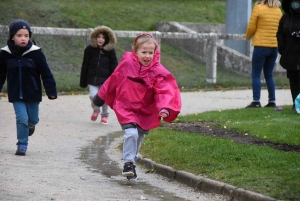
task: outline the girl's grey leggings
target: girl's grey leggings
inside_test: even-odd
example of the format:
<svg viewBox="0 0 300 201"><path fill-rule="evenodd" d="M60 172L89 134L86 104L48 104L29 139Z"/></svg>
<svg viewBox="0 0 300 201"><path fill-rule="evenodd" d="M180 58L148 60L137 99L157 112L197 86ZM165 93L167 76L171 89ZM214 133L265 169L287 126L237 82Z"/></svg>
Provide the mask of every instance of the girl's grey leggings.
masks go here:
<svg viewBox="0 0 300 201"><path fill-rule="evenodd" d="M99 111L100 109L100 107L93 105L92 102L94 97L98 92L102 85L96 86L92 85L88 85L89 91L89 97L91 101L91 106L94 111ZM108 107L108 105L104 104L103 103L102 109L101 116L109 116Z"/></svg>
<svg viewBox="0 0 300 201"><path fill-rule="evenodd" d="M136 163L134 162L138 159L138 155L141 144L143 141L146 133L147 135L148 131L143 131L142 129L134 128L127 128L123 130L125 130L123 148L123 155L124 163L129 162Z"/></svg>

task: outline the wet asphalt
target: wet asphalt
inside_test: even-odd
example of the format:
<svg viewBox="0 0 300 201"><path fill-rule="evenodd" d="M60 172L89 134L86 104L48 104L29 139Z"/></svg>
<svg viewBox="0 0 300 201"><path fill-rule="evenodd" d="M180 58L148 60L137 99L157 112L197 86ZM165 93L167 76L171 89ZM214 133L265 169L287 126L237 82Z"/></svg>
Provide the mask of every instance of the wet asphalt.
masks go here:
<svg viewBox="0 0 300 201"><path fill-rule="evenodd" d="M6 97L0 98L0 200L212 200L228 200L228 198L219 195L196 192L186 185L155 174L147 174L145 169L138 167L138 179L129 181L121 175L122 165L122 156L117 147L121 142L123 133L112 110L110 116L108 125L99 124L99 119L95 122L90 121L91 110L87 95L64 95L55 100L49 100L44 97L40 105L40 121L33 136L30 137L27 153L25 157L15 156L16 146L16 128L15 117L12 104L8 103ZM219 110L239 108L243 108L251 102L252 98L251 90L232 91L182 92L182 110L180 115L198 113L210 110ZM276 90L277 106L292 104L289 90ZM261 102L263 106L267 103L267 91L263 89Z"/></svg>

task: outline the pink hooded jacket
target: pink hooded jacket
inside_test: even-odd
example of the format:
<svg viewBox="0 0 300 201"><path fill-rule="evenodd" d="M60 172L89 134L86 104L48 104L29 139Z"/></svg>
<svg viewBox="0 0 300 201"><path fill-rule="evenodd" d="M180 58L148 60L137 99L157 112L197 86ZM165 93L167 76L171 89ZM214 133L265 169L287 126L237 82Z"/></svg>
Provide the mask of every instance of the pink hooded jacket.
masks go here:
<svg viewBox="0 0 300 201"><path fill-rule="evenodd" d="M162 109L169 109L169 116L163 119L164 121L169 122L173 121L180 112L181 106L181 102L180 91L173 75L164 67L159 63L160 51L158 45L152 61L149 66L142 66L139 61L134 51L132 52L126 52L112 75L106 81L102 86L98 93L99 97L104 100L106 104L110 106L115 112L120 124L136 123L144 130L149 130L158 127L160 124L160 120L159 111ZM149 33L143 33L149 35Z"/></svg>

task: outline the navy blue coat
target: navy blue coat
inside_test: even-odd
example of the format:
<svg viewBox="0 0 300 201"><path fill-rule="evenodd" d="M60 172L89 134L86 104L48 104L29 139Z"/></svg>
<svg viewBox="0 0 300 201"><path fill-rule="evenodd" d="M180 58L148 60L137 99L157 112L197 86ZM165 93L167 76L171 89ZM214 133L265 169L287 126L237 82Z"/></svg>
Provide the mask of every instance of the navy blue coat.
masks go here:
<svg viewBox="0 0 300 201"><path fill-rule="evenodd" d="M52 73L46 61L46 59L40 47L33 45L30 49L23 53L22 57L19 58L13 55L8 47L1 48L0 57L0 93L7 78L7 88L8 98L9 102L19 101L22 100L30 102L42 102L42 83L49 99L54 99L57 97L56 83ZM50 96L56 97L52 98Z"/></svg>

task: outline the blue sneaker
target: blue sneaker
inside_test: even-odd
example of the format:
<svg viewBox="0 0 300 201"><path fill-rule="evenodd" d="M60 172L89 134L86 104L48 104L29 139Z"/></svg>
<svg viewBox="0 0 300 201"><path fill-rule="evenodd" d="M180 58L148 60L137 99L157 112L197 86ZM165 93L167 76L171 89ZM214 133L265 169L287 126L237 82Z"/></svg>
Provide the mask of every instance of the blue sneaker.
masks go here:
<svg viewBox="0 0 300 201"><path fill-rule="evenodd" d="M20 143L17 147L17 151L16 151L15 155L25 156L27 149L27 145L21 144Z"/></svg>

